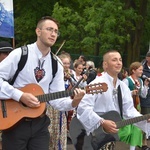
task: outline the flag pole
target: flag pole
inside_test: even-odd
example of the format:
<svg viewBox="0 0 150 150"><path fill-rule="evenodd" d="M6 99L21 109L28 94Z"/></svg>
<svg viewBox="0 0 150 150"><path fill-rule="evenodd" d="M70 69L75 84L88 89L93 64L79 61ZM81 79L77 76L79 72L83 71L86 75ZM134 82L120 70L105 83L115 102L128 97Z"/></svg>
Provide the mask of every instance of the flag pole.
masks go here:
<svg viewBox="0 0 150 150"><path fill-rule="evenodd" d="M12 46L14 50L15 48L15 38L12 38Z"/></svg>

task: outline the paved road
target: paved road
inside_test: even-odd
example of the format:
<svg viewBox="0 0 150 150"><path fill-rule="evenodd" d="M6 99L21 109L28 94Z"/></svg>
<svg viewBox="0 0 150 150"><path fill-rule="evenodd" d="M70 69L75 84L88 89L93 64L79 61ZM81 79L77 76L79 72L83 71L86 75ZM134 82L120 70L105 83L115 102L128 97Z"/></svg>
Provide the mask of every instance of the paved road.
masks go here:
<svg viewBox="0 0 150 150"><path fill-rule="evenodd" d="M129 146L121 142L117 142L115 148L115 150L129 150ZM72 144L68 144L67 146L67 150L75 150Z"/></svg>
<svg viewBox="0 0 150 150"><path fill-rule="evenodd" d="M115 150L129 150L129 145L126 144L122 142L116 142ZM75 150L70 140L68 141L67 150ZM150 148L150 140L148 140L148 145ZM136 149L139 150L141 149Z"/></svg>
<svg viewBox="0 0 150 150"><path fill-rule="evenodd" d="M129 146L128 145L121 142L117 142L115 148L115 150L129 150ZM67 150L75 150L73 145L71 143L67 145Z"/></svg>

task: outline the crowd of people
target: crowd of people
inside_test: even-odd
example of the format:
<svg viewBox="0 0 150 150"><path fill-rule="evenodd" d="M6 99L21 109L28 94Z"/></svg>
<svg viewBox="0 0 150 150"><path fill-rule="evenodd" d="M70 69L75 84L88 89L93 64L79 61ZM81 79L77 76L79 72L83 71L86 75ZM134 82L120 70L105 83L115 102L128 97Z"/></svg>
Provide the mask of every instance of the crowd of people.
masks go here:
<svg viewBox="0 0 150 150"><path fill-rule="evenodd" d="M31 109L40 109L42 101L39 100L36 95L30 93L30 89L20 90L28 85L33 84L37 85L33 87L34 91L39 85L42 89L43 95L50 94L56 94L52 100L48 99L44 108L44 109L40 115L33 117L27 116L22 118L11 127L2 131L0 135L0 149L7 150L67 150L67 138L69 138L73 141L74 147L78 150L93 150L93 141L87 143L85 139L94 138L99 127L103 127L103 132L108 134L114 134L118 133L119 140L130 145L130 150L135 150L137 146L143 150L148 150L150 149L147 144L147 140L149 137L149 123L150 119L145 120L119 128L114 119L102 117L107 113L114 111L120 114L122 120L138 117L150 113L150 51L146 55L145 61L141 62L133 62L128 69L123 66L122 58L120 54L117 50L111 50L106 52L103 56L102 70L96 69L94 62L86 59L85 55L80 55L76 60L72 60L71 55L64 51L60 51L60 54L56 56L51 50L51 48L55 43L59 35L59 23L53 18L47 16L41 18L38 22L35 30L37 37L36 43L27 44L28 51L26 63L24 67L19 73L12 86L9 81L13 78L18 67L18 64L21 57L21 47L13 49L10 43L4 41L0 42L0 87L1 111L7 107L6 102L11 99L16 103L20 103ZM71 120L76 117L84 128L83 139L84 137L86 142L74 141L69 133ZM94 94L85 93L84 88L89 85L97 83L106 83L108 88L106 92ZM102 150L111 150L115 149L115 142L108 140L102 147L97 146ZM52 67L53 56L56 62L56 72L53 77L53 65ZM64 92L61 94L59 96L59 92ZM76 147L80 144L80 148Z"/></svg>

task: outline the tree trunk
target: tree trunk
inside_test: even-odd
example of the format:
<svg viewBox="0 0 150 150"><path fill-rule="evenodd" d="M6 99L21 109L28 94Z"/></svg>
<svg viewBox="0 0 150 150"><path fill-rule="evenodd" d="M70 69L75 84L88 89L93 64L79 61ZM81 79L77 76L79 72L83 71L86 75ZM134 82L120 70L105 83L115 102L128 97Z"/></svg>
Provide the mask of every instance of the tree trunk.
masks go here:
<svg viewBox="0 0 150 150"><path fill-rule="evenodd" d="M141 0L140 2L139 9L138 8L135 10L140 10L138 11L138 15L142 16L141 17L141 18L136 21L135 24L135 31L130 30L129 32L130 36L130 40L127 44L126 46L127 48L127 59L126 66L129 66L132 62L137 61L141 61L140 58L140 44L142 37L143 30L144 26L144 19L146 15L147 10L147 6L148 0ZM126 6L131 7L137 7L133 1L126 1Z"/></svg>

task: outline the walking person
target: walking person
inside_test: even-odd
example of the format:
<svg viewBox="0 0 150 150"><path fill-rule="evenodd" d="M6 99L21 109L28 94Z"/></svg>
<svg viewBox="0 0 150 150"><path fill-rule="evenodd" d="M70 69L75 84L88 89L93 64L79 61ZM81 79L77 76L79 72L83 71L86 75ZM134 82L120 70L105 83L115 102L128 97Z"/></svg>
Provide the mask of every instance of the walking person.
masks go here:
<svg viewBox="0 0 150 150"><path fill-rule="evenodd" d="M88 60L87 62L86 60L86 70L88 70L88 76L86 82L87 80L87 84L88 84L95 79L97 75L97 71L95 67L95 65L93 61Z"/></svg>
<svg viewBox="0 0 150 150"><path fill-rule="evenodd" d="M130 74L127 78L123 79L123 82L128 86L131 91L131 94L133 98L134 107L140 112L141 112L140 104L140 100L139 96L146 98L148 91L148 87L149 81L147 80L144 81L144 85L141 78L143 71L143 67L141 63L139 62L132 62L129 68L129 74ZM143 134L142 130L134 125L130 124L132 125L129 125L120 129L119 132L120 140L130 145L130 150L135 150L136 148L136 146L141 147L142 147L143 138Z"/></svg>
<svg viewBox="0 0 150 150"><path fill-rule="evenodd" d="M75 60L73 64L74 69L73 76L75 78L71 78L72 81L71 81L73 85L73 86L77 84L77 82L81 80L80 85L79 83L78 87L83 88L86 86L87 86L87 81L86 81L88 77L88 75L86 74L89 74L84 71L84 67L82 63L83 62L78 61L80 60Z"/></svg>
<svg viewBox="0 0 150 150"><path fill-rule="evenodd" d="M7 100L10 99L16 104L22 104L31 111L28 115L35 113L42 107L42 111L43 113L39 115L32 118L26 114L23 118L10 128L2 131L2 144L3 150L49 150L49 146L50 136L54 136L49 134L48 127L50 123L50 118L45 114L46 110L45 105L43 105L39 102L45 101L47 101L47 105L50 105L56 109L63 111L68 111L77 107L82 98L85 93L82 89L74 89L74 96L72 100L69 96L60 97L50 101L50 98L44 97L46 98L40 97L36 97L34 94L39 87L40 87L44 94L54 93L66 90L64 89L64 80L63 67L57 62L57 71L53 77L52 73L54 69L52 65L53 56L51 53L51 48L56 41L59 35L58 22L54 19L48 16L41 18L38 22L35 30L37 37L36 43L29 44L27 45L28 51L28 55L26 63L23 69L19 73L13 85L9 84L8 80L12 79L18 67L18 63L21 57L21 53L22 51L20 47L14 50L1 62L0 67L0 99L3 99L7 104ZM21 90L24 86L25 91ZM31 84L34 87L30 88ZM40 101L40 98L43 100ZM13 109L17 110L16 108ZM9 115L6 116L9 117Z"/></svg>
<svg viewBox="0 0 150 150"><path fill-rule="evenodd" d="M101 76L92 81L91 84L97 83L101 83L103 82L107 84L108 88L106 92L101 93L93 95L91 94L85 94L77 109L77 117L83 126L85 130L86 131L82 130L82 134L80 134L74 142L76 146L79 144L78 141L83 142L80 146L83 150L86 149L92 150L94 146L95 147L100 148L99 146L111 141L115 138L111 135L118 133L119 130L115 121L115 119L123 120L119 117L117 117L118 112L123 119L127 119L132 118L142 115L135 109L132 98L131 93L127 85L122 81L118 79L118 73L121 71L122 67L122 60L121 56L119 52L115 50L110 50L112 51L107 51L103 56L103 65L105 69L105 73ZM147 120L139 122L134 124L143 130L146 131L147 124ZM93 139L92 141L92 145L90 145L91 141L86 142L82 140L80 140L79 139L82 137L89 139L87 140ZM100 133L99 135L99 130L102 126L102 132L101 130L102 136ZM122 104L120 106L119 104L119 100L122 100ZM107 113L108 118L104 118ZM123 98L118 98L118 97L122 97ZM75 141L77 141L76 145Z"/></svg>
<svg viewBox="0 0 150 150"><path fill-rule="evenodd" d="M49 149L52 150L67 150L67 127L70 126L66 123L68 123L67 117L68 119L68 113L63 111L58 111L60 110L55 109L51 106L48 106L47 109L47 114L51 119L51 123L48 128L50 133L50 135L54 135L50 138L50 144ZM71 59L68 53L63 53L58 56L60 59L59 63L64 67L64 83L65 89L71 89L71 83L69 81L70 75L73 70L70 69L70 65ZM71 112L74 110L70 110Z"/></svg>
<svg viewBox="0 0 150 150"><path fill-rule="evenodd" d="M141 112L143 115L148 114L150 113L150 83L149 86L148 93L146 97L147 98L140 97L141 111ZM142 62L143 66L143 73L142 77L143 81L146 79L150 79L150 52L148 51L146 55L146 59ZM150 126L149 128L150 124L149 126L148 124L147 133L144 133L143 138L143 144L144 144L142 148L142 150L146 150L150 149L147 144L147 139L149 138L150 134Z"/></svg>

